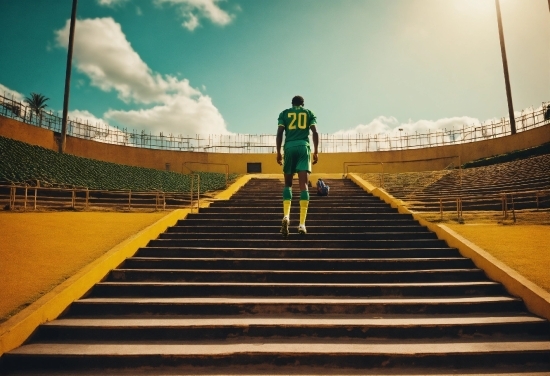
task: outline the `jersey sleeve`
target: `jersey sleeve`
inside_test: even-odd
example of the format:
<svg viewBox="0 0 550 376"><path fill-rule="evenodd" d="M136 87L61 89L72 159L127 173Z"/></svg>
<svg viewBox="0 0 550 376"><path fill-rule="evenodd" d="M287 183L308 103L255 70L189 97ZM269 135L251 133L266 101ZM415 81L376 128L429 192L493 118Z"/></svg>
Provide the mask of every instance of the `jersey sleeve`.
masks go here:
<svg viewBox="0 0 550 376"><path fill-rule="evenodd" d="M283 128L285 124L284 119L284 115L285 111L284 111L280 113L278 119L278 126L283 126Z"/></svg>
<svg viewBox="0 0 550 376"><path fill-rule="evenodd" d="M309 111L310 119L310 125L317 125L317 120L315 114L311 111Z"/></svg>

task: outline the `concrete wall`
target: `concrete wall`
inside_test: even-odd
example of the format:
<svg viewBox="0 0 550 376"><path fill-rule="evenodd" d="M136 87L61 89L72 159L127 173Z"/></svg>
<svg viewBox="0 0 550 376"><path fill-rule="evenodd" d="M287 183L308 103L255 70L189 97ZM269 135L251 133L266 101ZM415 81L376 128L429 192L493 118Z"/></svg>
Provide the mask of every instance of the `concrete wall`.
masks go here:
<svg viewBox="0 0 550 376"><path fill-rule="evenodd" d="M319 155L319 163L313 167L313 172L322 173L367 172L396 172L437 170L442 169L452 163L456 165L478 159L536 146L550 142L550 124L511 136L463 144L399 151L343 153L328 153ZM171 171L188 173L190 169L225 173L227 164L229 173L243 174L247 172L247 163L255 162L262 164L262 173L275 174L281 173L281 168L276 162L276 154L237 154L192 152L146 149L102 143L68 136L67 141L66 153L89 158L122 164L164 170L169 162ZM57 145L54 132L0 116L0 136L11 138L57 151Z"/></svg>

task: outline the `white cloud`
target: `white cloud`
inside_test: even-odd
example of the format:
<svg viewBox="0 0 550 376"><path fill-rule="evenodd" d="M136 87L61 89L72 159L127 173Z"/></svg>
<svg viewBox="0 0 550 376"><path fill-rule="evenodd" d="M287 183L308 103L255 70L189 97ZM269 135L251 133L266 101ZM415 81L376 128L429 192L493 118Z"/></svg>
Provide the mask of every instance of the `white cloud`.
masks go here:
<svg viewBox="0 0 550 376"><path fill-rule="evenodd" d="M201 96L197 100L184 96L174 96L167 102L151 108L131 111L122 111L110 110L105 115L106 119L111 119L130 128L140 129L145 128L153 130L155 132L163 132L164 135L171 134L175 135L214 134L229 134L225 127L223 118L213 105L209 96Z"/></svg>
<svg viewBox="0 0 550 376"><path fill-rule="evenodd" d="M68 112L69 126L69 134L79 137L96 140L96 141L109 143L124 144L128 143L128 136L120 130L108 124L105 120L98 118L88 111L86 110L74 110Z"/></svg>
<svg viewBox="0 0 550 376"><path fill-rule="evenodd" d="M76 122L83 124L88 124L95 127L108 127L109 125L102 118L98 118L87 110L73 110L68 112L68 118Z"/></svg>
<svg viewBox="0 0 550 376"><path fill-rule="evenodd" d="M205 95L199 90L191 87L188 80L153 72L134 50L121 29L120 25L111 18L77 20L75 36L74 55L76 68L91 79L91 84L105 91L116 91L120 99L127 103L142 105L153 105L149 108L129 111L111 110L103 116L116 121L128 128L137 127L157 132L161 131L175 134L228 133L224 119L212 103L211 98ZM56 32L56 41L61 48L68 44L69 20L64 28Z"/></svg>
<svg viewBox="0 0 550 376"><path fill-rule="evenodd" d="M186 28L192 32L196 27L200 26L199 18L204 18L209 20L215 24L222 26L229 24L232 20L234 16L221 9L217 4L224 0L154 0L156 4L161 5L166 4L178 7L185 21L181 24Z"/></svg>
<svg viewBox="0 0 550 376"><path fill-rule="evenodd" d="M422 133L442 131L454 129L460 129L464 126L466 127L474 125L479 125L481 122L476 118L464 116L460 117L444 118L436 120L419 120L414 122L410 120L406 123L401 123L394 117L389 117L381 116L366 124L361 124L351 129L335 132L336 135L365 134L397 134L401 133L406 134Z"/></svg>
<svg viewBox="0 0 550 376"><path fill-rule="evenodd" d="M2 95L7 98L12 99L19 102L24 102L24 95L14 90L10 89L4 85L0 83L0 95Z"/></svg>
<svg viewBox="0 0 550 376"><path fill-rule="evenodd" d="M120 5L129 0L97 0L98 4L102 6L114 7L115 6Z"/></svg>

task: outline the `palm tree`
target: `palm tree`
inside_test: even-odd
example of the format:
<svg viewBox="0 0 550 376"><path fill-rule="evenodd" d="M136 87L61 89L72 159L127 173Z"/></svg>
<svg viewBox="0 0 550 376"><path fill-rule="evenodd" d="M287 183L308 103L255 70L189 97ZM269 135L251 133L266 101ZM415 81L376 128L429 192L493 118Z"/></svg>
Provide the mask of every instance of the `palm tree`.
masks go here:
<svg viewBox="0 0 550 376"><path fill-rule="evenodd" d="M42 116L42 112L47 106L46 101L50 100L47 98L43 95L32 92L29 97L26 97L25 99L32 111L31 113L31 117L33 112L36 114L39 119L39 126L41 126Z"/></svg>

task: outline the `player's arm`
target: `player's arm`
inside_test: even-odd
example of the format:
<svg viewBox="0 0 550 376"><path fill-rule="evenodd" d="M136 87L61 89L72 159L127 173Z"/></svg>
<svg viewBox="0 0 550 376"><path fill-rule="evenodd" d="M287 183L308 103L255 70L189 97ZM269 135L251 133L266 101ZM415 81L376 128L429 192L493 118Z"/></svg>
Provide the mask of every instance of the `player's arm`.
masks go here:
<svg viewBox="0 0 550 376"><path fill-rule="evenodd" d="M282 160L281 149L283 137L283 134L285 129L284 125L279 124L277 131L276 141L277 161L278 165L282 165Z"/></svg>
<svg viewBox="0 0 550 376"><path fill-rule="evenodd" d="M313 164L316 164L318 161L318 148L319 138L315 123L310 126L310 128L312 132L312 136L314 149L313 154Z"/></svg>

